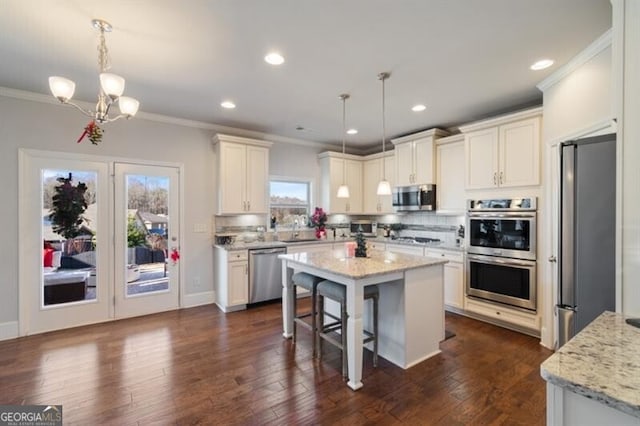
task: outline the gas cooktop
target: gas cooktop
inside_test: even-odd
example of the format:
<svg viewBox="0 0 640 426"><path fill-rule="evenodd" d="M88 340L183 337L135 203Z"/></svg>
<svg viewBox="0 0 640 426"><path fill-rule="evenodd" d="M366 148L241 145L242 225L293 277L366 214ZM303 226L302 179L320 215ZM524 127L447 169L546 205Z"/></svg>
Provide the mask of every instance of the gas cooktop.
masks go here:
<svg viewBox="0 0 640 426"><path fill-rule="evenodd" d="M441 242L441 240L436 238L420 237L401 237L393 238L394 237L390 238L394 241L410 243L430 243Z"/></svg>

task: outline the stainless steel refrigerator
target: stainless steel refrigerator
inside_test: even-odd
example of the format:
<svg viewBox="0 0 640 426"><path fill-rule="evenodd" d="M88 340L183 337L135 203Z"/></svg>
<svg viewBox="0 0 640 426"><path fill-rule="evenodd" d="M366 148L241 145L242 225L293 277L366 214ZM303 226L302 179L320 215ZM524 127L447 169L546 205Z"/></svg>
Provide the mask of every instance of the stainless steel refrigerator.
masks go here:
<svg viewBox="0 0 640 426"><path fill-rule="evenodd" d="M611 134L565 142L561 146L560 154L561 176L560 201L559 275L557 315L558 321L558 348L565 343L605 310L615 311L615 227L616 205L616 134Z"/></svg>

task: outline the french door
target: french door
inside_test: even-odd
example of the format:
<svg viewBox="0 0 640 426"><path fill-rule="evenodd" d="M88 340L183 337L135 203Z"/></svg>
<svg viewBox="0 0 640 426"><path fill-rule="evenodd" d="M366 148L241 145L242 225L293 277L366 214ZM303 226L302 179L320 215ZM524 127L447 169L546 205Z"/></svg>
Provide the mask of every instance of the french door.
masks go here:
<svg viewBox="0 0 640 426"><path fill-rule="evenodd" d="M78 155L30 150L20 150L19 240L19 304L20 336L172 309L179 307L180 246L179 221L179 167L126 164L99 157L82 157Z"/></svg>
<svg viewBox="0 0 640 426"><path fill-rule="evenodd" d="M20 152L21 166L19 220L19 267L20 334L25 335L103 321L109 319L112 303L111 252L113 247L110 243L112 216L108 163L60 157L37 151ZM72 209L67 207L85 201L85 209ZM60 202L57 210L52 203L56 194ZM54 210L59 214L57 218L51 217Z"/></svg>
<svg viewBox="0 0 640 426"><path fill-rule="evenodd" d="M179 268L180 264L179 205L179 168L120 163L114 164L115 187L115 316L119 318L140 315L174 309L179 306Z"/></svg>

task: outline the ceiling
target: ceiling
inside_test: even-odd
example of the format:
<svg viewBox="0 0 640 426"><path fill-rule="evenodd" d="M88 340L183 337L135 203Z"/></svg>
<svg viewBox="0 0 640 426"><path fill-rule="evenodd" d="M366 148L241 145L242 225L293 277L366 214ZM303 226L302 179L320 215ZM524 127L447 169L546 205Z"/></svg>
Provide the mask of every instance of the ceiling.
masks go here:
<svg viewBox="0 0 640 426"><path fill-rule="evenodd" d="M434 127L446 128L541 102L541 93L534 87L611 27L611 8L609 0L324 0L191 0L179 2L172 0L1 0L0 17L0 86L49 95L48 76L61 75L77 82L75 99L95 103L98 89L97 51L98 33L89 22L95 17L109 21L115 29L106 36L114 72L126 78L125 94L141 100L141 111L286 137L324 143L337 143L342 138L342 104L338 97L342 92L352 95L347 102L347 126L358 128L359 134L347 136L348 149L371 149L380 144L382 133L382 88L376 74L385 71L392 73L386 84L386 125L388 138ZM277 68L263 61L266 52L277 49L287 61ZM532 71L528 68L535 60L548 57L556 63L546 70ZM232 100L238 107L230 111L220 107L222 100ZM418 114L409 108L420 102L428 108Z"/></svg>

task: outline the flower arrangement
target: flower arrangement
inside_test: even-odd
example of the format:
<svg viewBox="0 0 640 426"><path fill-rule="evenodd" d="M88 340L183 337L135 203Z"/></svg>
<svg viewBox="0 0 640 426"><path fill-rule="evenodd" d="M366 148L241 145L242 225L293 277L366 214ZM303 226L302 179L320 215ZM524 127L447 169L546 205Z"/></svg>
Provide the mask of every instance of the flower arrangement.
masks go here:
<svg viewBox="0 0 640 426"><path fill-rule="evenodd" d="M316 207L314 213L310 217L310 222L316 229L316 238L320 239L326 236L325 225L327 221L327 216L323 209L319 207Z"/></svg>

